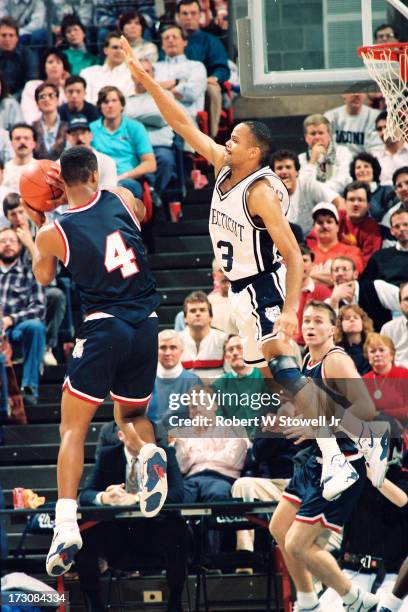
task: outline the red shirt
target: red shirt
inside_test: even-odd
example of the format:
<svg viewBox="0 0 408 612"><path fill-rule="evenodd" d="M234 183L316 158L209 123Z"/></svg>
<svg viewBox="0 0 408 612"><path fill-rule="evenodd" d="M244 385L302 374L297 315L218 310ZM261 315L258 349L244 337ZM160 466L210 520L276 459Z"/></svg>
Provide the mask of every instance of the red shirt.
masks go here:
<svg viewBox="0 0 408 612"><path fill-rule="evenodd" d="M377 410L397 419L405 421L408 420L408 369L400 366L393 365L390 371L386 376L382 376L371 371L362 377L367 380L366 385Z"/></svg>
<svg viewBox="0 0 408 612"><path fill-rule="evenodd" d="M298 335L295 337L295 341L300 345L304 346L305 344L302 334L301 329L303 317L303 312L308 302L312 300L324 301L326 299L331 295L332 291L330 288L314 282L310 279L314 286L311 291L308 287L306 290L302 290L300 296L297 312L298 321L299 329Z"/></svg>
<svg viewBox="0 0 408 612"><path fill-rule="evenodd" d="M377 222L367 215L359 224L353 224L347 215L345 210L339 210L339 241L346 245L358 247L362 252L365 266L373 254L381 248L382 240L380 228Z"/></svg>
<svg viewBox="0 0 408 612"><path fill-rule="evenodd" d="M315 236L311 233L307 238L306 244L313 250L315 255L314 264L325 264L332 261L339 256L345 256L349 257L354 261L357 270L359 274L363 271L365 264L362 252L357 246L350 246L340 242L338 242L327 251L319 248Z"/></svg>

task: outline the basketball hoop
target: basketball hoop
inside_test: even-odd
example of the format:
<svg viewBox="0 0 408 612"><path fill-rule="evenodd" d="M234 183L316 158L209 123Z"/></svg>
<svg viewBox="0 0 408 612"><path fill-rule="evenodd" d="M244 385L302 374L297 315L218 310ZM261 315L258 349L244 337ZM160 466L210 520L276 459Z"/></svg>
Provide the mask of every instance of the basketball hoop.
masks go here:
<svg viewBox="0 0 408 612"><path fill-rule="evenodd" d="M387 121L384 138L396 141L403 139L407 143L408 141L408 44L398 42L358 47L358 55L362 57L371 77L378 85L385 99L387 108Z"/></svg>

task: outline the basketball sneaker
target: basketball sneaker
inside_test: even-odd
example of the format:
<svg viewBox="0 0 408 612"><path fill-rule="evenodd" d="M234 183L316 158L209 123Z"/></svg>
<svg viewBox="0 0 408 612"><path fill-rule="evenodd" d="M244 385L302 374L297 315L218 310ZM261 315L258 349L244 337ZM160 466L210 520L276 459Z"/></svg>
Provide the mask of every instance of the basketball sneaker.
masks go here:
<svg viewBox="0 0 408 612"><path fill-rule="evenodd" d="M59 576L67 572L73 564L75 555L82 547L82 540L77 522L72 521L67 521L55 526L53 539L51 545L46 561L46 570L49 576Z"/></svg>
<svg viewBox="0 0 408 612"><path fill-rule="evenodd" d="M379 600L378 596L367 592L362 591L359 589L357 589L357 594L355 599L352 603L348 604L343 603L343 609L348 612L368 612L375 609L377 605Z"/></svg>
<svg viewBox="0 0 408 612"><path fill-rule="evenodd" d="M322 609L319 601L315 606L309 607L302 607L297 603L299 602L295 602L293 608L293 612L322 612Z"/></svg>
<svg viewBox="0 0 408 612"><path fill-rule="evenodd" d="M378 612L392 612L389 608L385 607L380 607L382 608L379 608Z"/></svg>
<svg viewBox="0 0 408 612"><path fill-rule="evenodd" d="M336 499L346 490L350 487L358 480L359 476L355 469L342 453L332 456L330 463L322 464L322 473L321 482L323 486L322 496L328 501L332 501Z"/></svg>
<svg viewBox="0 0 408 612"><path fill-rule="evenodd" d="M142 488L139 494L140 500L140 509L143 515L149 518L157 515L162 507L166 499L168 490L167 479L167 459L165 451L154 444L149 443L144 445L141 449L139 454L139 458L141 466L141 472Z"/></svg>
<svg viewBox="0 0 408 612"><path fill-rule="evenodd" d="M358 442L358 446L367 462L369 466L371 474L371 480L374 487L379 488L383 485L387 468L388 456L390 441L390 423L380 422L373 423L371 422L366 424L371 437L360 438Z"/></svg>

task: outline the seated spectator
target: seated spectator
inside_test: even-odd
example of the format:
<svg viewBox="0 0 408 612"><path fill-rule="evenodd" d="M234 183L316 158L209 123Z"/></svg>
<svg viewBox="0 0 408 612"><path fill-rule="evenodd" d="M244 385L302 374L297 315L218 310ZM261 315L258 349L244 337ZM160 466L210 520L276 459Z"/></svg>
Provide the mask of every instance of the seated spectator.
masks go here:
<svg viewBox="0 0 408 612"><path fill-rule="evenodd" d="M189 113L194 120L198 112L204 110L204 102L207 83L205 65L200 61L194 61L186 58L185 51L187 44L186 36L181 28L176 25L170 25L163 29L161 36L162 49L165 55L163 60L156 63L154 67L155 78L163 88L171 92L181 103Z"/></svg>
<svg viewBox="0 0 408 612"><path fill-rule="evenodd" d="M41 112L35 102L35 92L38 86L44 82L51 83L57 87L59 93L57 107L66 102L64 87L65 81L69 75L71 67L64 53L60 49L52 48L45 51L40 62L40 80L31 80L26 83L22 93L21 104L22 111L25 121L30 124L41 119Z"/></svg>
<svg viewBox="0 0 408 612"><path fill-rule="evenodd" d="M350 171L353 181L359 181L367 184L371 192L369 213L377 221L381 221L385 213L389 210L396 200L394 191L392 187L388 185L380 185L380 179L381 167L376 157L365 152L361 152L354 157L350 166Z"/></svg>
<svg viewBox="0 0 408 612"><path fill-rule="evenodd" d="M350 257L355 263L358 274L364 269L364 263L361 250L357 247L344 244L339 241L339 215L337 209L334 204L322 202L313 207L312 216L314 223L313 227L315 239L307 239L307 244L313 251L315 255L315 259L311 273L311 277L315 280L327 286L331 286L331 264L333 260L340 255L344 255Z"/></svg>
<svg viewBox="0 0 408 612"><path fill-rule="evenodd" d="M358 279L358 274L354 260L346 256L339 256L332 261L331 270L331 284L333 288L330 296L324 300L330 305L337 314L342 306L353 304L358 304L361 293Z"/></svg>
<svg viewBox="0 0 408 612"><path fill-rule="evenodd" d="M135 557L135 569L137 569L137 559L155 554L159 567L163 556L169 594L166 608L168 612L182 612L182 593L187 572L188 542L187 526L182 518L174 512L149 519L103 521L83 531L83 546L75 558L75 565L78 572L81 587L86 599L88 610L105 610L100 589L98 557L106 557L109 563L114 566L124 559L130 560ZM129 506L137 503L140 486L140 469L138 465L138 453L120 430L117 434L119 441L115 446L107 446L100 449L96 462L86 481L79 498L80 504L87 506ZM183 482L173 448L164 446L167 457L168 490L167 503L181 503L183 499Z"/></svg>
<svg viewBox="0 0 408 612"><path fill-rule="evenodd" d="M123 34L128 41L134 52L136 57L140 60L148 60L151 64L155 64L158 61L159 55L157 46L153 43L143 38L143 35L146 28L146 23L145 18L141 14L134 10L127 10L120 15L118 22L118 28L121 34Z"/></svg>
<svg viewBox="0 0 408 612"><path fill-rule="evenodd" d="M374 40L375 44L380 44L398 42L399 40L394 27L392 24L385 23L380 25L375 29L374 36Z"/></svg>
<svg viewBox="0 0 408 612"><path fill-rule="evenodd" d="M37 59L31 50L19 42L19 29L18 22L11 17L3 16L0 20L0 70L7 84L9 93L19 99L22 91L27 82L38 77L38 70Z"/></svg>
<svg viewBox="0 0 408 612"><path fill-rule="evenodd" d="M125 61L120 41L120 34L116 32L110 32L106 37L103 50L105 57L105 61L103 65L96 65L83 69L80 74L85 80L87 84L86 97L87 101L93 104L97 103L99 93L101 89L107 86L113 86L120 90L125 97L133 94L134 87L129 70Z"/></svg>
<svg viewBox="0 0 408 612"><path fill-rule="evenodd" d="M22 345L23 361L22 388L24 402L29 405L35 405L38 400L38 390L40 370L43 358L45 346L45 328L44 324L45 304L44 291L34 278L30 266L23 264L20 260L22 246L14 229L7 229L0 230L0 302L3 306L3 313L2 326L9 340L13 346Z"/></svg>
<svg viewBox="0 0 408 612"><path fill-rule="evenodd" d="M201 384L200 378L193 373L185 370L182 365L181 361L181 357L183 350L183 344L179 335L173 330L162 330L158 336L158 369L152 396L148 408L148 416L153 422L162 421L166 424L168 417L172 414L172 410L169 405L171 394L177 394L178 396L189 391L193 386L197 386Z"/></svg>
<svg viewBox="0 0 408 612"><path fill-rule="evenodd" d="M14 153L13 157L5 164L3 185L12 192L19 193L19 184L21 175L27 165L34 161L33 153L36 147L36 132L32 126L24 123L17 123L12 128L10 132L11 145Z"/></svg>
<svg viewBox="0 0 408 612"><path fill-rule="evenodd" d="M89 124L85 116L77 115L72 117L67 126L67 140L68 146L84 146L90 148L95 153L98 163L99 185L99 189L109 189L117 185L117 174L115 161L110 156L98 151L91 146L93 135Z"/></svg>
<svg viewBox="0 0 408 612"><path fill-rule="evenodd" d="M209 378L215 377L222 373L224 350L224 343L227 338L226 334L216 329L211 328L212 314L212 307L205 293L201 291L194 291L187 296L183 305L183 309L186 325L186 329L180 333L184 348L181 358L182 364L185 369L194 370L201 378L205 377Z"/></svg>
<svg viewBox="0 0 408 612"><path fill-rule="evenodd" d="M408 369L395 365L394 361L395 357L395 348L391 339L380 334L374 333L370 333L367 338L364 345L364 351L371 367L371 371L363 376L367 381L367 386L374 403L378 412L399 420L405 425L408 421L408 396L407 389Z"/></svg>
<svg viewBox="0 0 408 612"><path fill-rule="evenodd" d="M342 96L345 103L344 105L330 110L325 113L325 117L330 121L331 127L331 131L337 144L345 145L353 155L382 145L375 128L375 120L379 112L363 104L366 98L366 94L362 93L349 93Z"/></svg>
<svg viewBox="0 0 408 612"><path fill-rule="evenodd" d="M349 304L341 307L336 321L335 344L341 346L353 360L357 369L358 373L362 376L368 372L371 368L363 351L363 347L366 339L369 333L373 332L373 322L362 309L356 304Z"/></svg>
<svg viewBox="0 0 408 612"><path fill-rule="evenodd" d="M7 16L16 20L19 25L19 33L22 44L27 45L31 45L34 49L38 44L46 39L47 32L45 28L46 18L46 4L41 0L32 0L21 2L9 2L6 0L0 0L0 16L3 17Z"/></svg>
<svg viewBox="0 0 408 612"><path fill-rule="evenodd" d="M335 206L340 207L344 200L334 191L326 187L325 184L313 179L309 176L305 177L299 176L300 165L296 153L291 151L282 149L277 151L271 156L270 165L272 169L283 182L287 189L290 196L290 207L287 216L288 221L299 225L305 235L312 229L312 211L314 206L321 201L332 202Z"/></svg>
<svg viewBox="0 0 408 612"><path fill-rule="evenodd" d="M385 323L381 329L381 335L389 337L393 343L395 348L395 365L408 368L408 282L406 281L401 284L399 288L399 296L400 308L402 312L402 316Z"/></svg>
<svg viewBox="0 0 408 612"><path fill-rule="evenodd" d="M236 335L238 333L238 329L234 317L232 313L231 302L229 295L230 283L223 270L216 264L216 260L214 260L217 268L219 285L220 289L219 292L213 292L208 295L208 299L211 304L213 316L212 317L211 326L214 328L224 332L229 335L232 334Z"/></svg>
<svg viewBox="0 0 408 612"><path fill-rule="evenodd" d="M157 163L157 168L154 178L154 189L160 196L165 192L166 188L170 182L176 175L176 154L173 146L174 132L164 120L153 98L145 89L141 82L135 81L135 90L133 95L129 96L126 100L126 105L123 114L131 119L139 120L145 126ZM146 71L153 77L154 72L152 64L147 60L141 60Z"/></svg>
<svg viewBox="0 0 408 612"><path fill-rule="evenodd" d="M155 0L132 0L126 7L126 3L116 4L109 0L100 0L95 7L94 16L94 25L102 31L106 33L109 30L116 29L117 25L124 8L128 8L128 6L137 11L143 18L145 22L145 28L153 31L157 20L156 9L156 4ZM98 35L98 43L100 39Z"/></svg>
<svg viewBox="0 0 408 612"><path fill-rule="evenodd" d="M187 37L186 55L188 59L203 62L207 72L206 105L209 115L209 131L212 138L217 137L222 106L221 84L229 79L230 73L227 54L225 48L218 38L200 28L201 7L198 0L179 0L176 9L176 19Z"/></svg>
<svg viewBox="0 0 408 612"><path fill-rule="evenodd" d="M61 24L61 28L62 44L64 49L64 53L70 63L72 75L79 75L80 71L88 67L101 63L98 57L88 52L85 40L86 32L85 28L77 14L73 13L64 15Z"/></svg>
<svg viewBox="0 0 408 612"><path fill-rule="evenodd" d="M53 0L51 15L51 27L54 38L57 40L57 44L62 43L61 34L61 26L63 18L67 15L73 15L79 19L85 28L90 28L93 26L92 19L94 11L94 3L90 0L76 0L68 2L65 0Z"/></svg>
<svg viewBox="0 0 408 612"><path fill-rule="evenodd" d="M40 120L34 121L32 125L37 134L36 147L34 154L36 159L45 159L56 160L60 157L66 146L66 141L67 123L61 120L57 108L59 91L57 86L52 83L44 82L37 87L35 91L35 100L41 113Z"/></svg>
<svg viewBox="0 0 408 612"><path fill-rule="evenodd" d="M85 100L86 94L86 81L80 76L70 76L65 80L64 91L67 102L58 107L59 113L62 121L69 123L73 116L80 115L85 116L89 123L96 120L101 116L96 106Z"/></svg>
<svg viewBox="0 0 408 612"><path fill-rule="evenodd" d="M9 131L14 124L22 121L23 117L20 105L15 98L9 95L7 84L3 75L0 73L0 129Z"/></svg>
<svg viewBox="0 0 408 612"><path fill-rule="evenodd" d="M302 255L304 267L301 292L297 312L299 326L299 330L298 334L295 338L296 343L301 346L304 346L305 344L301 329L303 318L303 312L308 302L312 300L323 301L329 297L331 293L330 289L326 286L315 282L311 277L311 273L315 257L314 252L306 244L301 244L300 248Z"/></svg>
<svg viewBox="0 0 408 612"><path fill-rule="evenodd" d="M371 192L366 182L354 181L347 186L344 193L345 201L345 210L339 210L339 240L343 243L352 246L356 246L361 250L365 265L375 252L381 248L382 240L380 227L376 221L369 216Z"/></svg>
<svg viewBox="0 0 408 612"><path fill-rule="evenodd" d="M149 141L146 129L140 122L130 119L122 115L125 104L125 99L123 94L116 86L107 86L100 90L97 102L97 106L102 116L90 125L93 136L93 144L96 150L110 156L115 160L118 174L118 184L129 189L139 199L142 195L142 188L141 181L145 174L156 172L156 162L152 147Z"/></svg>
<svg viewBox="0 0 408 612"><path fill-rule="evenodd" d="M387 211L381 221L381 224L387 227L391 227L391 216L398 210L402 208L408 211L408 166L403 166L396 170L393 175L392 179L396 196L399 201Z"/></svg>
<svg viewBox="0 0 408 612"><path fill-rule="evenodd" d="M384 133L387 121L387 112L383 111L377 116L376 123L376 129L383 143L381 147L375 149L371 152L379 161L381 168L380 183L383 185L393 185L392 177L395 171L400 168L408 165L408 145L403 139L396 141L384 137Z"/></svg>
<svg viewBox="0 0 408 612"><path fill-rule="evenodd" d="M46 348L43 360L45 365L49 366L53 366L57 365L57 361L53 353L53 349L57 348L59 330L65 314L66 308L66 297L62 290L56 286L56 282L54 282L44 288L46 303L45 323L46 327ZM20 242L23 246L20 256L20 260L23 264L31 267L33 257L35 250L34 239L35 237L34 228L21 202L20 195L11 192L4 200L3 205L4 214L9 222L11 227L16 233Z"/></svg>
<svg viewBox="0 0 408 612"><path fill-rule="evenodd" d="M311 114L303 121L304 138L308 147L308 152L299 154L300 170L300 176L305 175L309 175L314 179L325 184L329 188L338 193L342 193L347 184L350 182L349 167L352 157L350 151L344 145L336 145L331 138L330 123L327 118L320 114Z"/></svg>

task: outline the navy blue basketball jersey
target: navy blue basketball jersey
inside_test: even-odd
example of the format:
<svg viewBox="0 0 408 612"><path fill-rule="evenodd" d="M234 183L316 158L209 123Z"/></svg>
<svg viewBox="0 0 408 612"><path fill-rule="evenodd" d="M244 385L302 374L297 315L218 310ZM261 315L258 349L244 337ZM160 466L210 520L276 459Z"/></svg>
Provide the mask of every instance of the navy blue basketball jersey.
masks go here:
<svg viewBox="0 0 408 612"><path fill-rule="evenodd" d="M73 281L77 284L85 314L104 313L120 318L132 324L137 324L149 316L159 304L159 297L156 291L156 285L150 271L138 221L134 213L120 196L110 191L101 190L86 205L66 210L60 219L54 222L64 242L65 248L64 264L72 276Z"/></svg>
<svg viewBox="0 0 408 612"><path fill-rule="evenodd" d="M322 359L322 360L314 364L311 362L310 353L307 353L304 358L302 372L305 376L314 379L319 387L332 399L345 410L350 407L351 403L346 397L332 388L325 382L324 365L324 361L328 355L334 352L339 352L347 356L347 353L340 347L335 346L327 352ZM338 441L339 446L342 451L348 453L353 453L357 452L357 449L353 442L348 438L340 437Z"/></svg>

